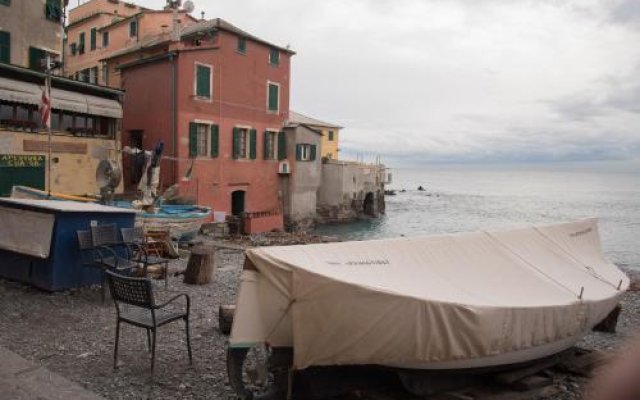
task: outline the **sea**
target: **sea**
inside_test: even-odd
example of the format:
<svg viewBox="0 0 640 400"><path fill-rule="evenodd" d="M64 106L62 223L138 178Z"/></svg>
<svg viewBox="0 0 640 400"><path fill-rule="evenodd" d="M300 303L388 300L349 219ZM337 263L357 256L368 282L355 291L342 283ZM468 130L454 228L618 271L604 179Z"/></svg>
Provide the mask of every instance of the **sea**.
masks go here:
<svg viewBox="0 0 640 400"><path fill-rule="evenodd" d="M392 182L385 187L396 191L396 195L386 197L386 213L382 217L363 220L354 223L323 225L317 227L315 233L339 237L344 240L362 240L485 230L495 230L567 222L590 217L598 217L603 249L610 261L629 268L640 269L640 168L591 165L509 165L505 166L467 165L436 165L417 168L391 168Z"/></svg>

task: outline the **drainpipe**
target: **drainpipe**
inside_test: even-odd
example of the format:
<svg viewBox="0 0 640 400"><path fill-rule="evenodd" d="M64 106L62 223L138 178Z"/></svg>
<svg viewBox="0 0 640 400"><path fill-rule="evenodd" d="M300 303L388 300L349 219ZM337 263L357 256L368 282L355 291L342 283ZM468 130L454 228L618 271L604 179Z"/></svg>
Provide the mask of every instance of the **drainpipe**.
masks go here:
<svg viewBox="0 0 640 400"><path fill-rule="evenodd" d="M177 159L172 164L172 173L174 181L174 184L179 182L177 163L178 162L177 139L178 124L177 117L178 110L177 109L178 105L177 98L177 54L171 54L170 59L172 66L171 88L172 110L172 133L171 137L173 157Z"/></svg>

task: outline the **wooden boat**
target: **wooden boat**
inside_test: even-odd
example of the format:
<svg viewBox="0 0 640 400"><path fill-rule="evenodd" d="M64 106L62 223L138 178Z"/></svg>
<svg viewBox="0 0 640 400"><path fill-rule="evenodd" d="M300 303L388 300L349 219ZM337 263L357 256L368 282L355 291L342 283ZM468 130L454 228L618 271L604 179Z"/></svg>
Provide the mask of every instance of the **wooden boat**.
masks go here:
<svg viewBox="0 0 640 400"><path fill-rule="evenodd" d="M211 218L211 210L209 207L194 205L161 205L152 212L146 212L142 210L136 210L136 225L142 226L149 231L169 231L172 238L176 240L191 240L196 236L204 222ZM97 202L97 198L69 195L55 192L51 192L51 197L47 192L29 187L15 185L12 189L11 198L36 199L68 200L82 202ZM120 208L133 209L132 203L128 201L115 201L113 205Z"/></svg>
<svg viewBox="0 0 640 400"><path fill-rule="evenodd" d="M602 253L596 219L590 219L571 223L498 232L482 232L395 239L282 247L267 247L248 250L229 344L229 378L239 394L244 392L238 373L249 348L262 343L292 353L291 366L295 371L310 367L374 365L413 370L465 370L525 363L555 354L571 347L614 309L630 283L628 277L613 264L607 261Z"/></svg>

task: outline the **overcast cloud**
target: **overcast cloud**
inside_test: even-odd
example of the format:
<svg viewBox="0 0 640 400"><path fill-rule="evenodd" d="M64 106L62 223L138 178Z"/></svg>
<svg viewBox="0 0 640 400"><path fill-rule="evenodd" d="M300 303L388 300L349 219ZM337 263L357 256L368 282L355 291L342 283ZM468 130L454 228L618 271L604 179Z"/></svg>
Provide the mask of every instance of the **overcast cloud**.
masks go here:
<svg viewBox="0 0 640 400"><path fill-rule="evenodd" d="M341 140L343 155L381 155L390 162L550 161L635 160L640 150L640 1L636 0L348 0L303 1L299 0L195 0L197 17L204 10L207 18L222 17L248 31L276 43L290 46L297 52L292 65L292 109L345 126ZM143 0L139 3L156 9L164 5L164 0Z"/></svg>

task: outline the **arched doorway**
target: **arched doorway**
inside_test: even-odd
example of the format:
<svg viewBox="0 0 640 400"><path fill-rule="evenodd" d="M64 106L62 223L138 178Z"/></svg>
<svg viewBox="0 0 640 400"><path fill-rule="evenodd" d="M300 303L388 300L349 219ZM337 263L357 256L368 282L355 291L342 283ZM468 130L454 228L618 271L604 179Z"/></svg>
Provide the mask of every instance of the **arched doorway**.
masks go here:
<svg viewBox="0 0 640 400"><path fill-rule="evenodd" d="M231 215L238 216L245 212L245 190L238 190L231 193Z"/></svg>
<svg viewBox="0 0 640 400"><path fill-rule="evenodd" d="M373 193L372 192L368 192L365 197L364 201L363 202L363 213L366 215L371 216L375 216L374 197Z"/></svg>

